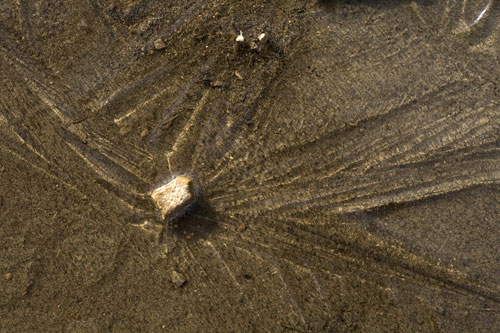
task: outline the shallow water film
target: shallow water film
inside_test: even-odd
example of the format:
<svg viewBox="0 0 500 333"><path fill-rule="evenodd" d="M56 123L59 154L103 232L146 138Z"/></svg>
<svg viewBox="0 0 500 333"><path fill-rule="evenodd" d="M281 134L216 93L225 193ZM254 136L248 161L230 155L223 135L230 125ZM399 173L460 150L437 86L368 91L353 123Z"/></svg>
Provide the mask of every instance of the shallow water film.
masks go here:
<svg viewBox="0 0 500 333"><path fill-rule="evenodd" d="M500 331L500 2L492 0L402 1L190 1L136 0L50 1L5 0L0 3L0 332L485 332ZM178 176L190 184L174 198L187 206L164 218L150 195Z"/></svg>

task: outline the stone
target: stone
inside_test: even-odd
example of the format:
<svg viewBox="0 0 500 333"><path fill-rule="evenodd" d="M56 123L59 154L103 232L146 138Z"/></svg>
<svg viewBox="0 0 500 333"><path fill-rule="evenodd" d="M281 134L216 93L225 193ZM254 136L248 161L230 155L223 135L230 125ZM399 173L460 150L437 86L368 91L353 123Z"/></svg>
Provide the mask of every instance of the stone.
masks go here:
<svg viewBox="0 0 500 333"><path fill-rule="evenodd" d="M171 280L173 284L174 284L176 288L181 288L187 281L186 277L181 273L178 272L174 270L171 273Z"/></svg>
<svg viewBox="0 0 500 333"><path fill-rule="evenodd" d="M154 47L156 50L160 50L166 48L167 44L166 46L165 42L160 38L154 41Z"/></svg>
<svg viewBox="0 0 500 333"><path fill-rule="evenodd" d="M215 88L221 88L225 87L225 83L223 81L217 80L213 82L212 82L211 86Z"/></svg>
<svg viewBox="0 0 500 333"><path fill-rule="evenodd" d="M195 196L193 188L193 184L191 179L185 176L176 176L167 184L163 185L151 192L151 196L155 204L161 213L162 219L175 217L182 214L195 200Z"/></svg>
<svg viewBox="0 0 500 333"><path fill-rule="evenodd" d="M241 31L240 30L240 34L236 37L236 41L241 43L242 42L246 41L245 40L245 39Z"/></svg>

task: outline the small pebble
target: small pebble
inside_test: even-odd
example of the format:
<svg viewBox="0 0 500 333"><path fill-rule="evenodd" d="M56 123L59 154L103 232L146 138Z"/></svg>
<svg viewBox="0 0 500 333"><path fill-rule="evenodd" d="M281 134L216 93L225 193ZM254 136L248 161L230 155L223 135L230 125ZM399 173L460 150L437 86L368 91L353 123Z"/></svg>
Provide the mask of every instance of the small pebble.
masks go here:
<svg viewBox="0 0 500 333"><path fill-rule="evenodd" d="M240 31L240 34L236 37L236 41L239 42L244 42L244 39L245 41L243 34L242 36L242 31Z"/></svg>
<svg viewBox="0 0 500 333"><path fill-rule="evenodd" d="M186 277L181 273L177 272L178 271L173 270L171 274L171 279L173 284L178 288L182 287L187 281Z"/></svg>
<svg viewBox="0 0 500 333"><path fill-rule="evenodd" d="M166 48L167 44L166 46L165 42L160 38L154 41L154 47L156 50L160 50Z"/></svg>
<svg viewBox="0 0 500 333"><path fill-rule="evenodd" d="M234 72L234 73L237 78L241 80L243 80L243 76L237 71Z"/></svg>
<svg viewBox="0 0 500 333"><path fill-rule="evenodd" d="M217 80L211 83L212 87L217 88L223 88L225 85L223 81Z"/></svg>
<svg viewBox="0 0 500 333"><path fill-rule="evenodd" d="M12 273L8 272L10 273L6 273L4 276L4 278L8 281L10 281L12 278Z"/></svg>
<svg viewBox="0 0 500 333"><path fill-rule="evenodd" d="M78 28L83 29L88 29L89 27L89 26L85 19L81 19L79 23L77 25Z"/></svg>

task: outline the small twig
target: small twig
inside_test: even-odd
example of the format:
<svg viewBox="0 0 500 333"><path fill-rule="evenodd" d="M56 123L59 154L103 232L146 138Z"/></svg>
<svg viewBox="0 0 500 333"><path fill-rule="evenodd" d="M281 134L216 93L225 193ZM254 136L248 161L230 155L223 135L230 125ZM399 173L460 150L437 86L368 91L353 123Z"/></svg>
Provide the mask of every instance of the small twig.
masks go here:
<svg viewBox="0 0 500 333"><path fill-rule="evenodd" d="M83 117L73 121L68 124L68 126L71 125L80 123L84 121L90 117L87 115Z"/></svg>

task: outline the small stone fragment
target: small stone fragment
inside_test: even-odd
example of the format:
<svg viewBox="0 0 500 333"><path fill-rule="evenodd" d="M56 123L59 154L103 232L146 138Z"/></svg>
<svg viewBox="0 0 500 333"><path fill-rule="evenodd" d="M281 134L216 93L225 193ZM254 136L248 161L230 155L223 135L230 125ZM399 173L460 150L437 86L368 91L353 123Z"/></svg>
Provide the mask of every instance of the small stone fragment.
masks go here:
<svg viewBox="0 0 500 333"><path fill-rule="evenodd" d="M237 71L234 72L234 73L237 78L241 80L243 80L243 76Z"/></svg>
<svg viewBox="0 0 500 333"><path fill-rule="evenodd" d="M225 87L225 83L223 81L217 80L213 82L212 82L211 86L215 88L221 88Z"/></svg>
<svg viewBox="0 0 500 333"><path fill-rule="evenodd" d="M173 284L174 284L176 288L181 288L187 281L186 277L181 273L178 272L174 270L171 273L171 280Z"/></svg>
<svg viewBox="0 0 500 333"><path fill-rule="evenodd" d="M189 240L196 234L193 232L186 234L185 237L188 241Z"/></svg>
<svg viewBox="0 0 500 333"><path fill-rule="evenodd" d="M10 281L12 278L12 273L8 272L10 273L6 273L4 276L4 278L8 281Z"/></svg>
<svg viewBox="0 0 500 333"><path fill-rule="evenodd" d="M241 30L240 33L236 38L236 41L239 42L244 42L244 40L245 40L243 35Z"/></svg>
<svg viewBox="0 0 500 333"><path fill-rule="evenodd" d="M151 196L155 204L159 208L163 220L166 217L174 217L182 213L188 206L194 202L195 198L192 181L190 178L183 176L176 176L172 181L154 190L151 194Z"/></svg>
<svg viewBox="0 0 500 333"><path fill-rule="evenodd" d="M260 35L259 33L258 40L261 41L265 41L266 35L265 33L261 33Z"/></svg>
<svg viewBox="0 0 500 333"><path fill-rule="evenodd" d="M86 20L82 18L78 24L77 25L78 28L83 29L88 29L89 27L89 26Z"/></svg>
<svg viewBox="0 0 500 333"><path fill-rule="evenodd" d="M154 41L154 47L156 50L160 50L166 48L167 46L164 41L160 38Z"/></svg>
<svg viewBox="0 0 500 333"><path fill-rule="evenodd" d="M152 27L158 23L159 19L156 17L149 17L148 19L135 26L132 30L135 33L141 34L142 37L145 38L149 37L152 33L153 31Z"/></svg>

